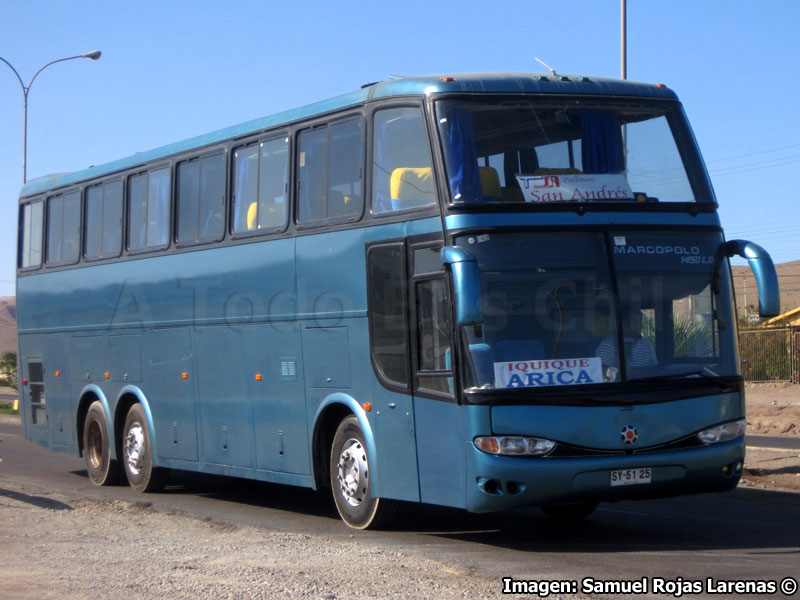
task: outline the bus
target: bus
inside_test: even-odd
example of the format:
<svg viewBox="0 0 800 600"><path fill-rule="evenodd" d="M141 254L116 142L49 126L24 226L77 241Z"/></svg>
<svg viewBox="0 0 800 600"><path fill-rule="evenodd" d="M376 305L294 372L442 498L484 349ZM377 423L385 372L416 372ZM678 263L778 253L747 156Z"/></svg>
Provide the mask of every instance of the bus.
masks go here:
<svg viewBox="0 0 800 600"><path fill-rule="evenodd" d="M98 486L124 479L138 492L157 492L176 469L330 490L341 518L353 528L386 526L400 502L418 502L482 512L537 506L554 518L582 518L600 503L729 490L738 485L744 460L745 409L729 257L745 257L757 277L761 315L779 314L778 283L771 257L754 242L724 239L707 171L676 93L664 85L554 74L490 73L403 77L363 86L354 92L77 172L35 179L23 187L20 200L17 286L22 419L26 438L47 448L83 456L90 481Z"/></svg>

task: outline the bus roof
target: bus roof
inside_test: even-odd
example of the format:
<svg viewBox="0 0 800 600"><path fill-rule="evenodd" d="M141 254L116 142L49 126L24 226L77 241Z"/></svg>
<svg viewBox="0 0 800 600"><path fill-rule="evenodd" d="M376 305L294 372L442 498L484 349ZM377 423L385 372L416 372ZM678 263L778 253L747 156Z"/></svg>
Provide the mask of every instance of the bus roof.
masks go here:
<svg viewBox="0 0 800 600"><path fill-rule="evenodd" d="M674 92L664 86L621 80L572 75L557 75L537 73L462 73L393 78L389 80L365 85L359 90L229 127L96 166L70 173L53 174L31 180L21 189L21 197L27 197L81 181L104 176L153 161L251 134L374 99L401 96L428 95L446 93L523 93L609 95L676 99Z"/></svg>

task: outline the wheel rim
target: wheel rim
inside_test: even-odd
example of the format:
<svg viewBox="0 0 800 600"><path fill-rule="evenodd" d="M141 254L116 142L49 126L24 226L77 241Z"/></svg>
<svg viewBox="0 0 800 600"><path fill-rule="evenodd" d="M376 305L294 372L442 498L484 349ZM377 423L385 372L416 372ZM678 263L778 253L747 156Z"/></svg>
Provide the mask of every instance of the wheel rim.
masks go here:
<svg viewBox="0 0 800 600"><path fill-rule="evenodd" d="M367 495L369 473L366 452L361 442L357 439L351 437L343 446L339 458L337 468L337 479L342 497L350 505L354 507L361 505Z"/></svg>
<svg viewBox="0 0 800 600"><path fill-rule="evenodd" d="M131 424L128 430L125 443L125 454L126 464L129 471L135 475L139 475L143 467L142 462L145 450L145 434L143 428L137 421Z"/></svg>
<svg viewBox="0 0 800 600"><path fill-rule="evenodd" d="M97 421L92 421L89 425L87 436L87 457L93 469L98 469L102 466L103 458L103 438L101 426Z"/></svg>

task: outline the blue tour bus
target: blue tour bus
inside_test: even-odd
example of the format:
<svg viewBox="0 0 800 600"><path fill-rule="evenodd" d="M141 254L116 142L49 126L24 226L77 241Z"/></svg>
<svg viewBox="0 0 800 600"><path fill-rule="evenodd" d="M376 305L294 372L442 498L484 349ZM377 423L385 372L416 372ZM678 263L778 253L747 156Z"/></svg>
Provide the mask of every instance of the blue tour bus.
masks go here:
<svg viewBox="0 0 800 600"><path fill-rule="evenodd" d="M737 486L744 457L744 390L738 364L729 256L745 256L756 274L763 316L780 312L773 261L757 244L724 240L708 176L680 103L668 87L588 77L492 73L401 78L364 86L356 92L77 172L36 179L23 188L20 201L17 292L22 413L26 438L54 450L83 455L91 482L102 486L124 475L137 492L157 491L172 468L330 489L345 523L358 529L386 523L401 500L483 511L538 505L553 517L576 518L589 514L599 502L726 490Z"/></svg>

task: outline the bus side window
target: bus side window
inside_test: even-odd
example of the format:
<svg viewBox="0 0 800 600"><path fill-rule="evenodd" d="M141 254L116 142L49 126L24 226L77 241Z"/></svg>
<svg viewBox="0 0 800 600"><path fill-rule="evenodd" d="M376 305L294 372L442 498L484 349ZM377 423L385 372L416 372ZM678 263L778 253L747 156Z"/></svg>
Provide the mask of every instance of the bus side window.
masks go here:
<svg viewBox="0 0 800 600"><path fill-rule="evenodd" d="M79 254L80 212L80 193L76 191L62 195L49 198L48 205L47 264L72 264L77 262Z"/></svg>
<svg viewBox="0 0 800 600"><path fill-rule="evenodd" d="M372 247L368 252L368 290L370 327L373 361L377 371L390 383L403 388L408 387L408 352L406 316L407 306L407 295L404 272L403 245L399 243Z"/></svg>
<svg viewBox="0 0 800 600"><path fill-rule="evenodd" d="M234 159L233 233L242 233L258 231L263 233L281 231L285 229L288 221L288 199L287 195L288 179L288 138L282 137L235 150Z"/></svg>
<svg viewBox="0 0 800 600"><path fill-rule="evenodd" d="M118 256L121 250L122 228L122 182L119 180L88 188L86 198L85 237L85 246L84 250L86 258L91 259L105 258Z"/></svg>
<svg viewBox="0 0 800 600"><path fill-rule="evenodd" d="M177 222L177 239L179 243L198 243L221 240L224 230L225 186L225 155L220 153L197 160L182 163L178 165Z"/></svg>
<svg viewBox="0 0 800 600"><path fill-rule="evenodd" d="M416 304L418 325L417 364L418 388L437 392L452 393L453 387L452 370L451 326L446 282L444 278L416 281Z"/></svg>
<svg viewBox="0 0 800 600"><path fill-rule="evenodd" d="M313 225L354 221L361 217L363 209L363 163L362 123L360 119L341 122L300 133L298 160L298 223Z"/></svg>
<svg viewBox="0 0 800 600"><path fill-rule="evenodd" d="M373 122L373 132L372 211L376 214L388 213L405 209L435 206L436 200L435 182L433 178L429 146L420 107L404 107L376 111Z"/></svg>
<svg viewBox="0 0 800 600"><path fill-rule="evenodd" d="M163 168L131 177L129 181L129 224L128 231L129 249L133 251L142 250L151 250L166 247L168 240L170 185L170 168Z"/></svg>
<svg viewBox="0 0 800 600"><path fill-rule="evenodd" d="M44 203L40 201L25 203L20 211L20 239L18 264L21 269L35 268L42 265L42 256Z"/></svg>

